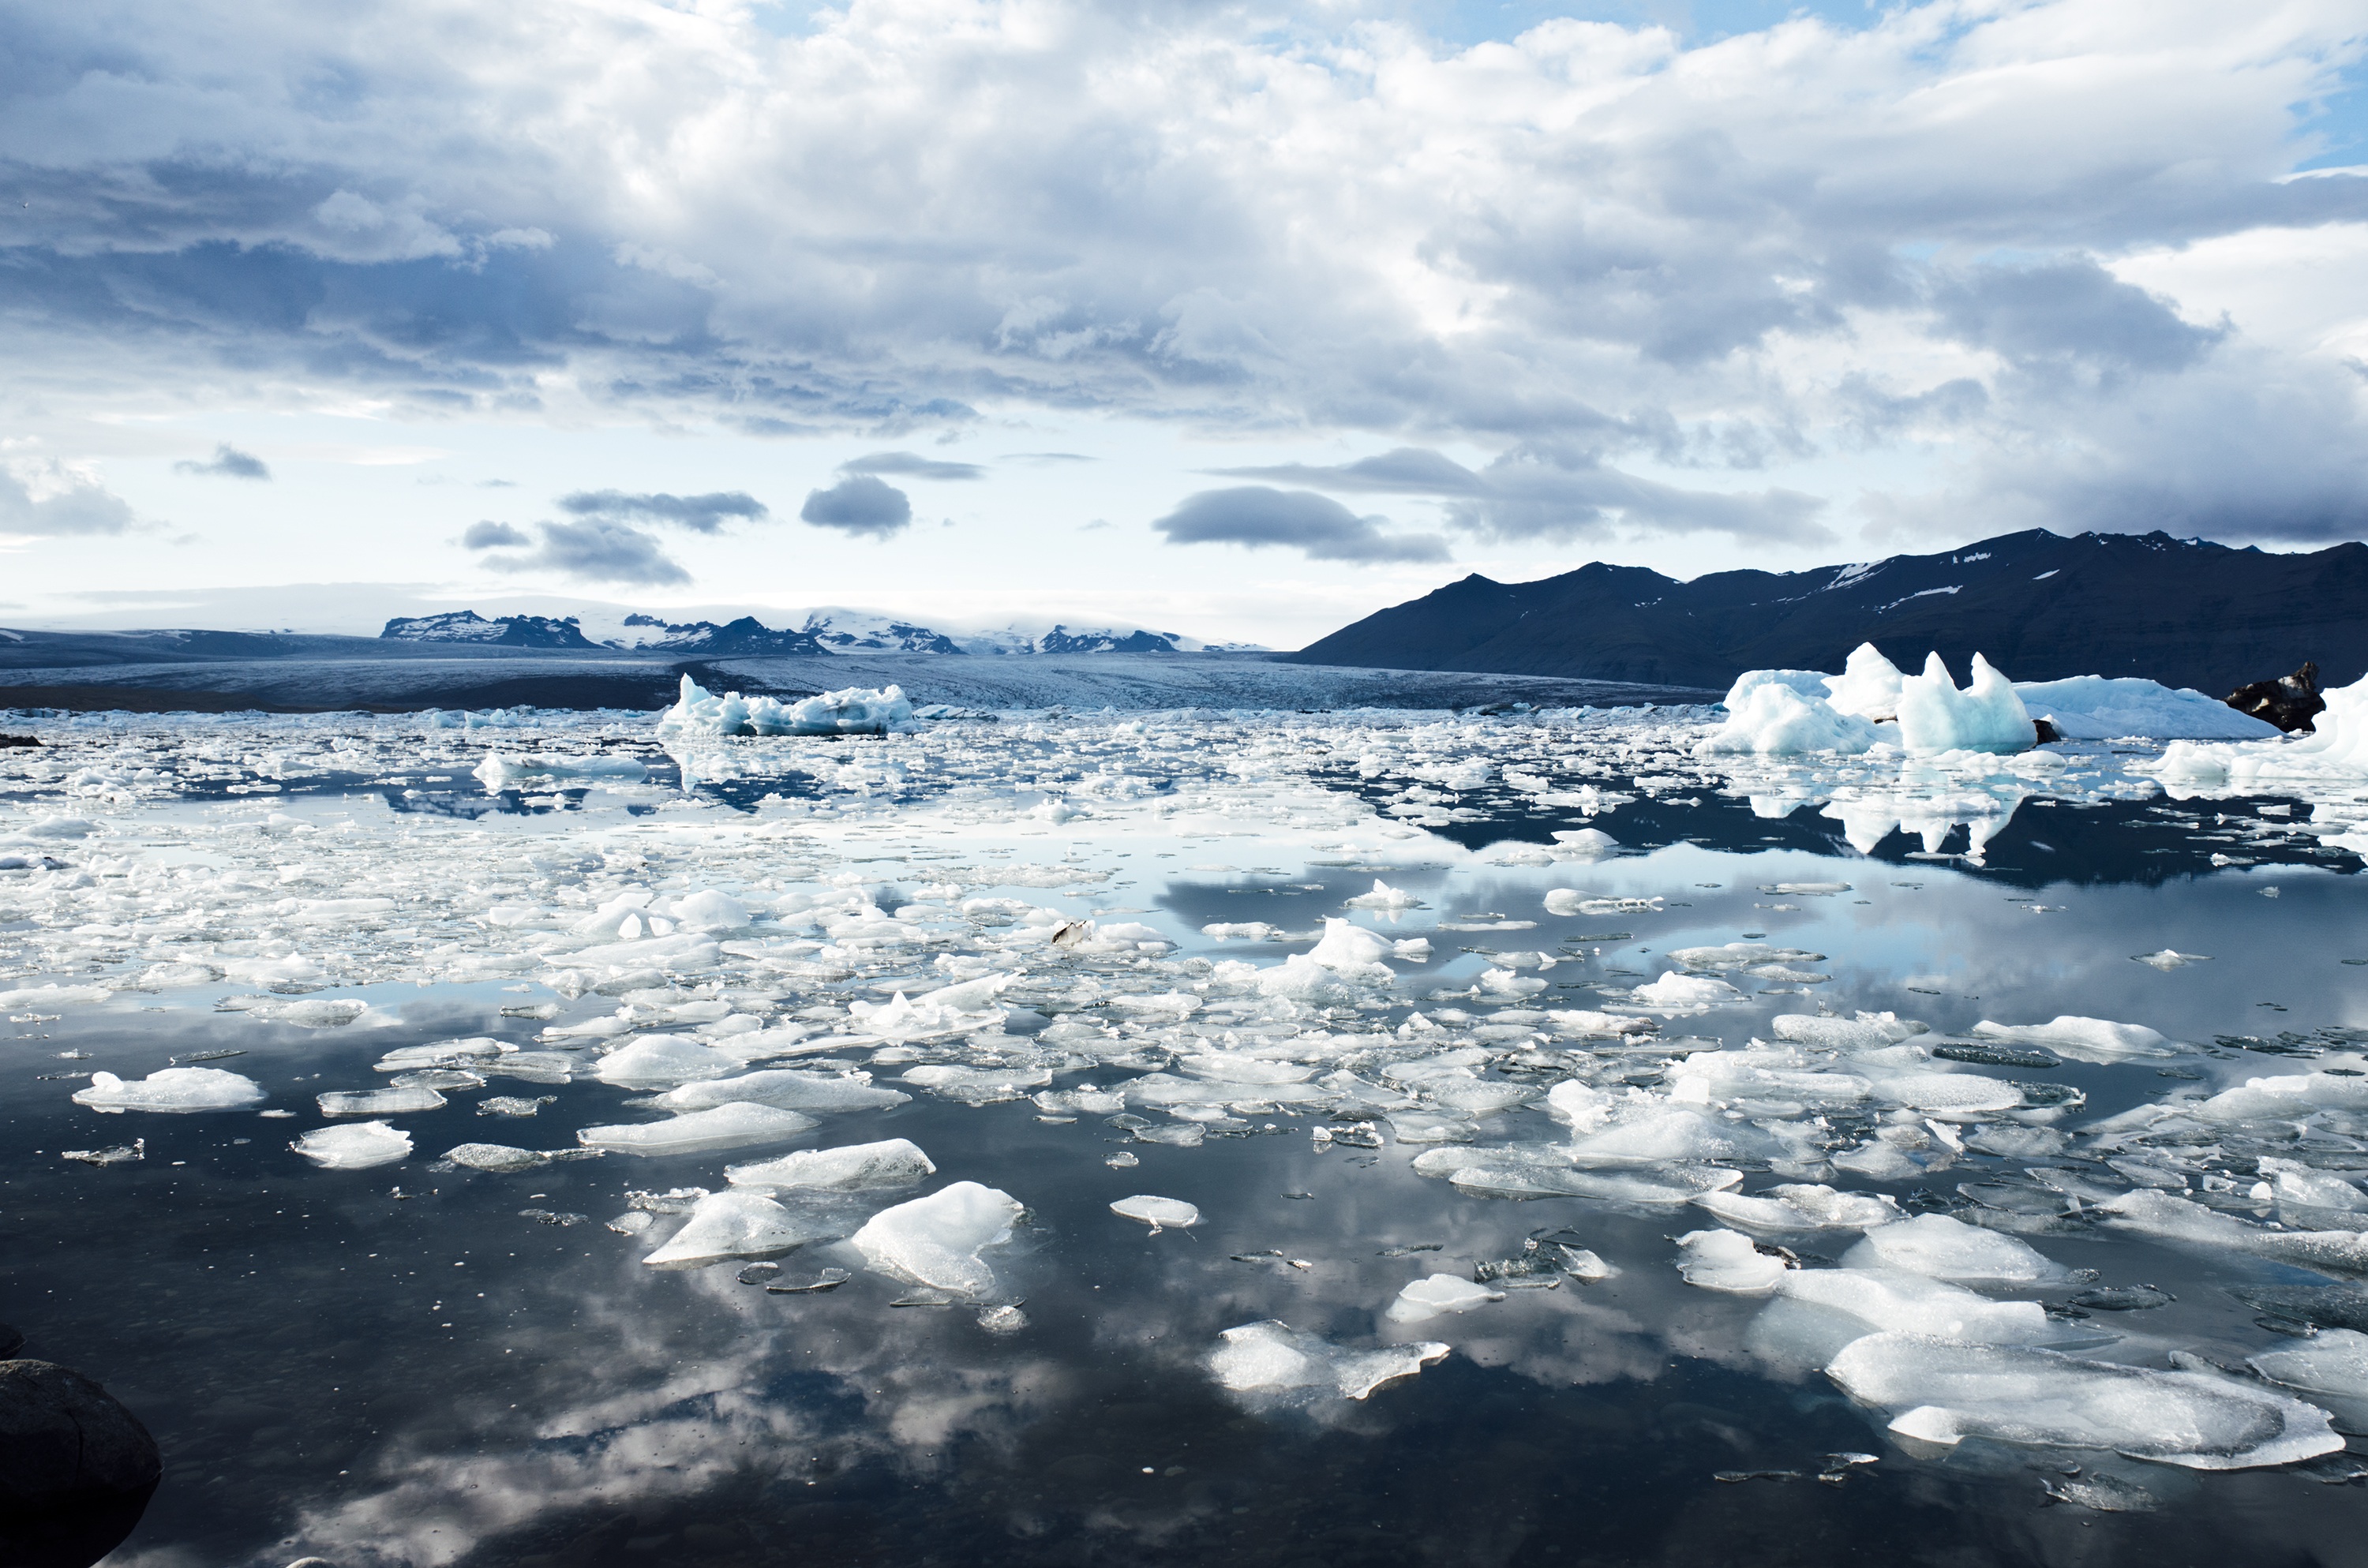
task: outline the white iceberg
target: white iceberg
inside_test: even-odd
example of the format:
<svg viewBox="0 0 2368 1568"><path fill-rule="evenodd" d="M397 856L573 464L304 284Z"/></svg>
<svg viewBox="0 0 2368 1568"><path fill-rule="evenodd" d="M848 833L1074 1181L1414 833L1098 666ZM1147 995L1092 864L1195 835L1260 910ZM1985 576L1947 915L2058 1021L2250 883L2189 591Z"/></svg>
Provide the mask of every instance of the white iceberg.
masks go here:
<svg viewBox="0 0 2368 1568"><path fill-rule="evenodd" d="M1784 1184L1755 1196L1720 1190L1698 1195L1691 1201L1722 1221L1745 1229L1787 1233L1827 1230L1866 1231L1902 1219L1895 1199L1887 1195L1840 1192L1829 1187L1813 1184Z"/></svg>
<svg viewBox="0 0 2368 1568"><path fill-rule="evenodd" d="M670 1088L689 1082L717 1079L738 1071L744 1064L737 1056L679 1035L657 1035L640 1037L600 1059L594 1074L603 1083L629 1088Z"/></svg>
<svg viewBox="0 0 2368 1568"><path fill-rule="evenodd" d="M916 723L912 703L896 684L882 689L849 687L789 702L765 696L745 697L736 692L712 695L685 674L676 704L659 716L656 728L659 734L710 735L805 735L882 733L912 728Z"/></svg>
<svg viewBox="0 0 2368 1568"><path fill-rule="evenodd" d="M1728 716L1720 728L1697 744L1695 753L1702 757L1731 753L1767 756L1827 753L1856 755L1869 751L1883 736L1874 725L1862 718L1838 710L1820 696L1807 695L1789 685L1777 682L1751 684L1755 676L1779 672L1753 672L1741 678L1727 701Z"/></svg>
<svg viewBox="0 0 2368 1568"><path fill-rule="evenodd" d="M1935 1444L1953 1445L1971 1436L2028 1445L2109 1450L2196 1470L2226 1470L2283 1464L2337 1451L2345 1446L2323 1410L2256 1385L2200 1372L2152 1370L2086 1360L2038 1348L1957 1344L1907 1334L1884 1333L1861 1337L1844 1348L1827 1368L1828 1374L1852 1399L1896 1413L1888 1423L1895 1433Z"/></svg>
<svg viewBox="0 0 2368 1568"><path fill-rule="evenodd" d="M1006 1243L1023 1207L1007 1192L962 1180L923 1198L892 1207L872 1217L849 1241L872 1268L905 1281L976 1298L995 1289L995 1273L978 1255L987 1247Z"/></svg>
<svg viewBox="0 0 2368 1568"><path fill-rule="evenodd" d="M687 1113L659 1122L599 1126L580 1130L575 1136L584 1147L643 1155L662 1155L720 1150L780 1141L803 1134L817 1125L814 1119L796 1112L747 1102L732 1102L708 1109Z"/></svg>
<svg viewBox="0 0 2368 1568"><path fill-rule="evenodd" d="M2048 720L2060 735L2068 740L2101 740L2131 735L2159 739L2247 741L2277 738L2276 727L2192 688L2173 689L2143 678L2091 676L2045 682L2016 683L2015 690L2029 714Z"/></svg>
<svg viewBox="0 0 2368 1568"><path fill-rule="evenodd" d="M230 1071L200 1067L177 1067L157 1070L143 1080L127 1081L108 1071L93 1072L89 1086L72 1095L74 1102L109 1114L133 1110L165 1112L193 1112L240 1109L264 1100L267 1093L250 1078Z"/></svg>
<svg viewBox="0 0 2368 1568"><path fill-rule="evenodd" d="M410 1135L381 1120L319 1128L291 1142L290 1147L315 1164L328 1169L349 1170L368 1168L401 1161L412 1153L413 1144Z"/></svg>
<svg viewBox="0 0 2368 1568"><path fill-rule="evenodd" d="M1970 684L1960 690L1937 653L1932 653L1920 675L1902 678L1897 721L1899 743L1910 753L1926 754L1953 751L2008 753L2030 750L2036 743L2036 730L2014 687L1977 652L1972 656Z"/></svg>
<svg viewBox="0 0 2368 1568"><path fill-rule="evenodd" d="M2067 1278L2067 1271L2015 1237L1965 1223L1943 1215L1928 1213L1872 1230L1840 1259L1845 1268L1889 1268L1951 1282L2020 1286L2059 1282Z"/></svg>
<svg viewBox="0 0 2368 1568"><path fill-rule="evenodd" d="M824 1233L770 1198L746 1192L722 1192L700 1198L686 1223L668 1241L643 1259L644 1265L662 1267L700 1265L729 1258L760 1258L783 1254Z"/></svg>
<svg viewBox="0 0 2368 1568"><path fill-rule="evenodd" d="M1681 1253L1677 1266L1688 1285L1736 1294L1765 1294L1772 1290L1792 1268L1782 1257L1760 1251L1747 1236L1731 1230L1692 1231L1676 1238Z"/></svg>
<svg viewBox="0 0 2368 1568"><path fill-rule="evenodd" d="M2079 1016L2061 1015L2045 1024L2009 1026L1985 1019L1975 1025L1972 1035L2002 1043L2043 1046L2060 1054L2100 1064L2138 1058L2166 1057L2177 1054L2176 1049L2158 1032L2147 1027Z"/></svg>
<svg viewBox="0 0 2368 1568"><path fill-rule="evenodd" d="M1150 1195L1137 1195L1113 1201L1109 1207L1119 1216L1148 1224L1153 1234L1168 1228L1188 1228L1199 1223L1201 1215L1197 1207L1186 1201Z"/></svg>
<svg viewBox="0 0 2368 1568"><path fill-rule="evenodd" d="M868 1074L831 1074L777 1068L732 1077L686 1084L655 1097L660 1105L671 1110L700 1110L734 1100L772 1106L791 1110L828 1113L889 1108L910 1101L911 1096L871 1084Z"/></svg>
<svg viewBox="0 0 2368 1568"><path fill-rule="evenodd" d="M1505 1294L1456 1275L1436 1273L1406 1285L1384 1312L1387 1322L1401 1324L1422 1322L1442 1314L1465 1312L1486 1304L1505 1300Z"/></svg>
<svg viewBox="0 0 2368 1568"><path fill-rule="evenodd" d="M1842 675L1823 677L1823 695L1836 710L1872 721L1896 720L1904 680L1903 672L1870 642L1862 642L1848 656Z"/></svg>
<svg viewBox="0 0 2368 1568"><path fill-rule="evenodd" d="M732 1186L780 1189L861 1190L913 1186L938 1169L922 1150L906 1139L893 1139L828 1149L801 1151L764 1163L726 1167L726 1177Z"/></svg>
<svg viewBox="0 0 2368 1568"><path fill-rule="evenodd" d="M1425 1366L1448 1355L1452 1347L1442 1343L1422 1342L1362 1352L1342 1349L1312 1334L1269 1320L1224 1330L1206 1364L1220 1386L1237 1392L1303 1398L1332 1396L1361 1401L1385 1383L1417 1373Z"/></svg>

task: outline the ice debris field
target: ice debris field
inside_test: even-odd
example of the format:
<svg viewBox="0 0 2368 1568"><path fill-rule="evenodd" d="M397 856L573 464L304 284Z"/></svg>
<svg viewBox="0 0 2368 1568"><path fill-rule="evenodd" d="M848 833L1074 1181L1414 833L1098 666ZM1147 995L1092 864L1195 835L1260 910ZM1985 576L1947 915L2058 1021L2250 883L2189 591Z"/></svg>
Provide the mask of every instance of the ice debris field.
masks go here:
<svg viewBox="0 0 2368 1568"><path fill-rule="evenodd" d="M2003 1452L2037 1465L2032 1497L2123 1512L2191 1496L2165 1476L2283 1467L2313 1482L2362 1477L2345 1443L2368 1424L2368 1109L2359 858L2368 846L2368 690L2336 690L2316 734L2287 738L2203 699L2123 679L2016 687L1977 661L1969 687L1859 653L1841 675L1760 671L1716 710L1281 713L916 710L893 689L770 705L695 688L668 712L44 720L41 747L0 751L0 970L20 1165L90 1190L171 1168L142 1223L161 1227L215 1161L286 1210L393 1192L385 1226L549 1226L566 1254L630 1269L605 1309L622 1323L671 1276L762 1316L917 1306L972 1337L960 1371L909 1369L880 1428L922 1443L920 1408L1025 1351L1041 1300L1089 1275L1108 1311L1159 1294L1161 1364L1262 1420L1347 1421L1466 1355L1550 1385L1650 1380L1691 1359L1848 1401L1863 1449L1782 1470L1828 1481ZM388 1520L426 1503L418 1475L384 1464L287 1527L313 1543L375 1536L391 1561L448 1561ZM503 1521L428 1508L462 1536Z"/></svg>

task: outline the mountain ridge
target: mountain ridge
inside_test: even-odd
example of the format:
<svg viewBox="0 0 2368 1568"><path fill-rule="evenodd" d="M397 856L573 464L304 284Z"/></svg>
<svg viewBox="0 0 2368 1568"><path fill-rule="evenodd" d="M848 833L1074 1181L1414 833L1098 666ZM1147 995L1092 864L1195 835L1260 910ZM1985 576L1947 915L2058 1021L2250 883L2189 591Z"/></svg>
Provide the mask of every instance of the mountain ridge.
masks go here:
<svg viewBox="0 0 2368 1568"><path fill-rule="evenodd" d="M1722 687L1751 668L1839 669L1850 648L1868 641L1907 669L1934 651L1962 675L1977 651L2019 681L2086 675L2135 676L2218 693L2316 659L2332 686L2368 675L2368 547L2353 540L2305 554L2278 554L2155 533L2064 536L2031 529L1943 551L1781 574L1744 568L1681 581L1645 568L1595 562L1553 577L1508 585L1474 574L1415 600L1384 608L1279 659L1287 662Z"/></svg>

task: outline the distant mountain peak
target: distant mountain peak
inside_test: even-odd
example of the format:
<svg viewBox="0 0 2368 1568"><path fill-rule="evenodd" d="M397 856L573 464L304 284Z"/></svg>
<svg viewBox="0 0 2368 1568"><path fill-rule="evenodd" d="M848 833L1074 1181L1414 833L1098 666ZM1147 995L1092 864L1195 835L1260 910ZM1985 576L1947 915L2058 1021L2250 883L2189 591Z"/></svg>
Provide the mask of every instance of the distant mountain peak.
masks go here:
<svg viewBox="0 0 2368 1568"><path fill-rule="evenodd" d="M598 646L583 637L577 617L554 618L521 615L487 619L470 609L419 617L399 617L389 619L381 633L381 639L429 642L456 642L548 649L592 649Z"/></svg>

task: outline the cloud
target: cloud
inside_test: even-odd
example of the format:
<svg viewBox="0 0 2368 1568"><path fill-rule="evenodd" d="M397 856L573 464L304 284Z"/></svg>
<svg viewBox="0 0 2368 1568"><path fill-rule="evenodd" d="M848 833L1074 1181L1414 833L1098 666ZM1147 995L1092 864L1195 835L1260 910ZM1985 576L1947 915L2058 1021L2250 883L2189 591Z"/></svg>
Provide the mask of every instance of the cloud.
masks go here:
<svg viewBox="0 0 2368 1568"><path fill-rule="evenodd" d="M812 525L837 529L848 533L887 539L907 527L913 518L909 499L904 493L869 474L855 474L826 490L810 491L800 512L801 519Z"/></svg>
<svg viewBox="0 0 2368 1568"><path fill-rule="evenodd" d="M205 462L185 460L174 463L175 472L194 475L210 475L267 482L274 478L268 465L259 458L238 449L226 443L217 444L213 460Z"/></svg>
<svg viewBox="0 0 2368 1568"><path fill-rule="evenodd" d="M857 458L840 465L840 472L860 474L892 474L915 478L947 481L965 481L984 478L987 471L977 464L930 460L907 451L887 451Z"/></svg>
<svg viewBox="0 0 2368 1568"><path fill-rule="evenodd" d="M1197 493L1152 525L1173 543L1230 542L1255 548L1280 546L1300 550L1309 560L1368 563L1394 562L1443 562L1452 558L1446 542L1435 535L1392 535L1381 530L1386 517L1360 517L1330 498L1307 491L1285 492L1263 486L1247 486Z"/></svg>
<svg viewBox="0 0 2368 1568"><path fill-rule="evenodd" d="M130 506L81 471L53 459L0 464L0 537L69 537L120 534L133 527L137 519Z"/></svg>
<svg viewBox="0 0 2368 1568"><path fill-rule="evenodd" d="M487 568L509 574L551 573L579 580L637 586L666 586L690 583L691 574L666 554L655 538L645 531L608 518L596 517L580 523L551 522L541 525L541 543L529 552L518 555L488 554L480 559ZM498 523L474 525L463 540L471 549L487 546L472 542L482 529L498 529L524 540L519 531Z"/></svg>
<svg viewBox="0 0 2368 1568"><path fill-rule="evenodd" d="M682 496L661 493L632 494L608 490L574 493L562 497L558 504L563 510L582 517L655 523L679 527L705 534L718 534L728 519L760 521L770 516L767 507L748 494L736 492Z"/></svg>
<svg viewBox="0 0 2368 1568"><path fill-rule="evenodd" d="M1000 460L1031 466L1055 466L1076 463L1094 462L1100 460L1088 455L1064 452L1005 453Z"/></svg>
<svg viewBox="0 0 2368 1568"><path fill-rule="evenodd" d="M1222 476L1267 479L1314 485L1336 492L1363 492L1406 494L1462 495L1478 493L1484 486L1475 473L1432 449L1403 448L1335 467L1294 464L1208 470Z"/></svg>
<svg viewBox="0 0 2368 1568"><path fill-rule="evenodd" d="M469 528L462 536L461 542L464 548L474 551L494 548L524 547L532 544L531 537L522 530L507 523L492 520L481 520Z"/></svg>

